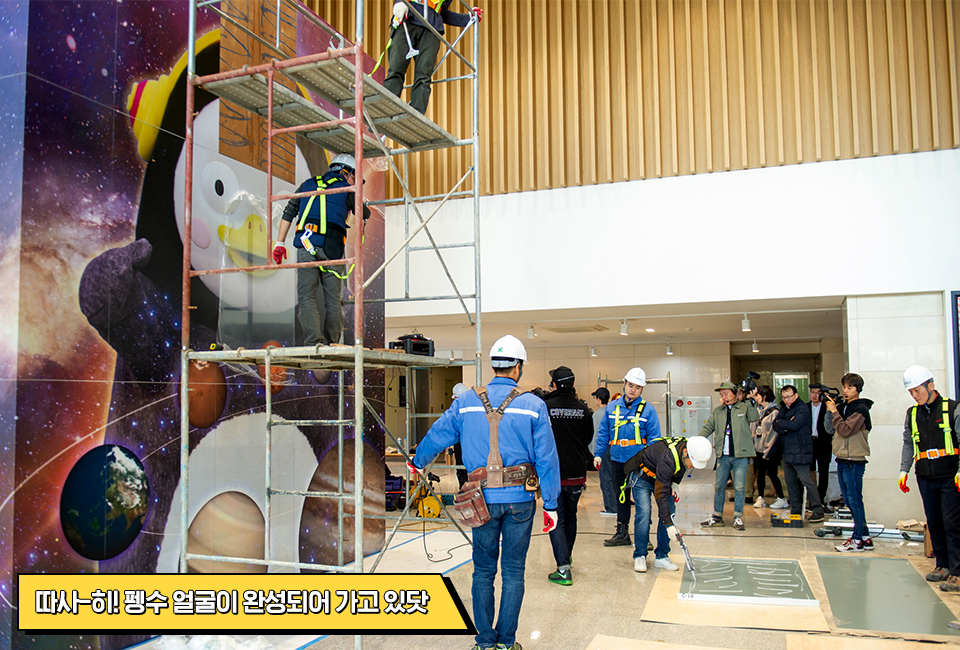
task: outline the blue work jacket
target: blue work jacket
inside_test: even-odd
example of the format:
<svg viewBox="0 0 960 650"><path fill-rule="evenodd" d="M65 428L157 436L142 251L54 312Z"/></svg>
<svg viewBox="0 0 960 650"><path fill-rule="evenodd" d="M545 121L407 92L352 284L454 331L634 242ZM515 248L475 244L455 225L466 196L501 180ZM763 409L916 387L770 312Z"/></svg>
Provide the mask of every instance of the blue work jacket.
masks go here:
<svg viewBox="0 0 960 650"><path fill-rule="evenodd" d="M515 398L505 411L498 427L498 446L505 467L528 463L534 464L539 477L544 510L555 510L560 487L559 459L547 409L544 401L528 392ZM487 465L490 443L489 425L482 402L475 391L468 391L456 399L451 406L433 425L417 447L414 463L419 468L425 467L443 450L460 441L464 465L468 472ZM488 503L517 503L535 500L535 493L526 491L522 485L498 488L484 488L484 497ZM486 386L491 407L497 408L517 383L507 377L496 377Z"/></svg>
<svg viewBox="0 0 960 650"><path fill-rule="evenodd" d="M623 463L644 449L648 445L661 437L661 433L658 416L654 407L647 402L637 420L637 409L642 397L627 406L624 397L621 396L607 405L597 434L594 457L602 457L609 444L611 451L610 455L612 460ZM638 428L640 436L646 442L627 446L611 444L618 430L617 425L619 421L619 440L635 440Z"/></svg>

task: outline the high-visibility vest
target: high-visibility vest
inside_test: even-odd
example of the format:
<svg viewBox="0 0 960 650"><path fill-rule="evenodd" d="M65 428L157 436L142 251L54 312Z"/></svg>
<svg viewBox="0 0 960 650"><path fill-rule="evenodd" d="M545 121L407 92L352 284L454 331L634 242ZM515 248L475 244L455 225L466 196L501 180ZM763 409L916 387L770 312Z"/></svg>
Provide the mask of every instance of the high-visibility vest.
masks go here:
<svg viewBox="0 0 960 650"><path fill-rule="evenodd" d="M423 0L423 3L427 8L439 13L444 0Z"/></svg>
<svg viewBox="0 0 960 650"><path fill-rule="evenodd" d="M942 423L940 427L944 432L944 448L940 449L920 451L919 445L920 439L916 416L918 407L916 404L911 408L911 431L914 449L914 460L927 459L934 459L946 456L958 455L958 450L954 447L952 434L952 430L949 423L949 400L941 396L942 406Z"/></svg>
<svg viewBox="0 0 960 650"><path fill-rule="evenodd" d="M675 461L675 473L680 471L681 467L681 461L677 447L682 443L686 441L686 438L680 437L672 437L670 438L661 438L660 440L664 441L672 453ZM651 470L645 465L641 465L642 471L647 475L655 479L656 475L655 471Z"/></svg>
<svg viewBox="0 0 960 650"><path fill-rule="evenodd" d="M320 219L319 234L326 235L326 195L319 195L321 201L320 206ZM304 230L306 220L314 201L318 196L310 196L297 227L297 233ZM317 190L325 190L328 186L321 176L316 176Z"/></svg>
<svg viewBox="0 0 960 650"><path fill-rule="evenodd" d="M640 431L640 417L644 410L646 404L642 397L638 406L635 417L631 420L629 417L622 421L619 416L621 404L616 405L615 412L614 435L611 444L619 445L619 428L624 425L632 421L634 424L635 436L635 440L634 444L646 445L646 438L642 437Z"/></svg>

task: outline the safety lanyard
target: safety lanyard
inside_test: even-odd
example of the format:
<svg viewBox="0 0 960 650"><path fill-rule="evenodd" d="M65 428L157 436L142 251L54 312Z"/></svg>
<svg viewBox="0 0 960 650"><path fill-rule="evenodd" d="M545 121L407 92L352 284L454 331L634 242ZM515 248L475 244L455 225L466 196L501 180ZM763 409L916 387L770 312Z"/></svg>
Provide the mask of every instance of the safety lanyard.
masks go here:
<svg viewBox="0 0 960 650"><path fill-rule="evenodd" d="M319 234L326 235L326 195L320 195L321 200L320 209L320 225ZM303 230L308 214L317 195L310 196L297 227L298 232ZM321 176L316 176L317 190L325 190L328 186Z"/></svg>
<svg viewBox="0 0 960 650"><path fill-rule="evenodd" d="M645 444L646 440L640 436L640 417L645 407L645 401L641 398L639 402L635 416L632 420L628 417L622 421L620 418L620 403L615 407L615 419L613 443L616 444L619 439L619 428L623 425L633 421L635 430L635 441L639 444Z"/></svg>
<svg viewBox="0 0 960 650"><path fill-rule="evenodd" d="M952 430L949 424L949 404L947 399L941 396L942 406L942 423L940 426L944 432L944 449L947 455L955 455L956 451L953 444ZM919 440L920 436L917 423L917 413L918 405L914 405L911 409L911 420L912 436L914 448L914 459L916 460L920 458Z"/></svg>

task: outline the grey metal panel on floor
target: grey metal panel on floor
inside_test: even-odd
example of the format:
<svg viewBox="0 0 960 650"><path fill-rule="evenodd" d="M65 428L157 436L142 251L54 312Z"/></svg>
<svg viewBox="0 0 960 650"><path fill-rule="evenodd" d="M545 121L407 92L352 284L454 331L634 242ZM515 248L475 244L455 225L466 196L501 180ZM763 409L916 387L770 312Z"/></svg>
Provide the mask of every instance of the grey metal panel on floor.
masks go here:
<svg viewBox="0 0 960 650"><path fill-rule="evenodd" d="M364 75L364 111L374 123L378 131L413 151L418 151L455 146L459 140L408 105L368 75ZM344 59L332 59L323 61L286 68L284 74L347 112L353 112L355 100L352 86L355 80L355 69L352 63Z"/></svg>
<svg viewBox="0 0 960 650"><path fill-rule="evenodd" d="M339 119L314 103L275 81L273 101L274 107L274 125L282 128L333 121ZM268 79L261 74L257 74L203 84L203 88L216 95L239 105L266 118L268 102ZM307 138L336 153L353 152L355 147L355 130L348 123L319 129L303 132ZM364 135L364 157L382 156L384 152L373 137Z"/></svg>
<svg viewBox="0 0 960 650"><path fill-rule="evenodd" d="M815 607L819 605L801 568L798 561L782 559L718 558L698 558L694 558L695 574L684 568L678 599L683 600L770 605L806 606Z"/></svg>
<svg viewBox="0 0 960 650"><path fill-rule="evenodd" d="M828 600L837 628L890 632L960 636L960 632L947 626L956 617L907 559L852 557L846 556L816 556L827 594Z"/></svg>

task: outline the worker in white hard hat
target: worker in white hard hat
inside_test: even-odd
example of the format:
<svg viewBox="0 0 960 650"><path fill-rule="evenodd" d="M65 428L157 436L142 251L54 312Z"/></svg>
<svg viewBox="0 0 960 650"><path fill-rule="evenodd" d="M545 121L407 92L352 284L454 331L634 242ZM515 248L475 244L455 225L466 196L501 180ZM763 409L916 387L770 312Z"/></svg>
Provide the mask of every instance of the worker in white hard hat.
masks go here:
<svg viewBox="0 0 960 650"><path fill-rule="evenodd" d="M294 239L298 263L344 259L349 214L355 211L355 192L337 193L290 199L284 210L272 257L277 264L282 264L288 255L284 242L293 220L297 218ZM298 315L304 334L304 345L330 344L339 343L342 329L341 281L349 275L342 265L297 268ZM334 189L354 185L356 162L352 155L340 154L333 158L325 175L307 178L298 188L296 193ZM370 209L365 205L363 211L364 222L370 216ZM318 300L323 301L323 309L319 309Z"/></svg>
<svg viewBox="0 0 960 650"><path fill-rule="evenodd" d="M543 499L544 523L543 532L551 532L557 525L557 501L560 488L558 455L546 404L533 394L519 392L518 385L527 356L523 345L517 338L508 335L495 342L489 355L495 376L487 386L463 393L432 426L417 448L417 453L408 467L419 474L444 449L459 441L462 447L464 464L470 473L470 481L479 480L490 518L486 523L473 528L473 574L472 595L477 648L514 648L523 594L525 565L536 511L536 495L522 479L519 483L509 479L516 474L507 471L525 465L533 465ZM491 428L488 414L502 413L497 429L497 453L491 453ZM500 558L502 585L498 615L495 620L494 583ZM491 467L501 467L500 476L491 476ZM495 478L504 487L486 487Z"/></svg>
<svg viewBox="0 0 960 650"><path fill-rule="evenodd" d="M605 546L630 546L629 527L630 501L631 495L635 505L634 528L634 570L641 573L647 570L646 558L648 551L652 489L648 489L645 483L636 483L631 490L625 487L627 474L624 470L625 463L642 452L645 447L661 437L659 419L654 407L646 402L641 395L646 382L646 375L642 368L631 368L625 375L623 395L608 404L597 435L594 453L594 464L599 470L602 465L602 458L609 445L613 479L618 497L616 530L614 536L604 541ZM661 523L658 527L654 566L674 571L677 567L668 559L669 539L665 527Z"/></svg>
<svg viewBox="0 0 960 650"><path fill-rule="evenodd" d="M916 403L907 409L904 426L899 483L900 488L905 494L910 489L907 484L910 467L915 464L917 482L923 504L936 564L935 568L925 576L927 581L939 583L940 590L947 592L960 592L960 470L960 441L957 434L958 402L945 397L936 390L932 372L923 366L911 366L903 374L904 387Z"/></svg>
<svg viewBox="0 0 960 650"><path fill-rule="evenodd" d="M679 532L673 522L676 501L671 484L680 484L687 470L705 468L713 453L712 445L705 437L695 436L691 438L677 437L661 438L647 445L640 454L636 455L624 465L624 469L629 475L628 483L645 483L657 502L660 525L666 529L668 541L665 551L669 553L669 539L680 539ZM663 566L668 570L677 570L677 566L671 562L672 566Z"/></svg>
<svg viewBox="0 0 960 650"><path fill-rule="evenodd" d="M734 507L733 528L741 531L745 528L742 517L744 509L747 466L755 455L755 448L750 424L759 420L760 415L756 405L757 388L753 388L742 402L738 396L739 386L729 381L723 381L715 391L719 393L721 404L713 410L698 435L705 437L714 436L714 448L717 455L713 512L709 518L701 523L701 527L724 527L723 514L725 502L727 481L732 477L734 488Z"/></svg>

